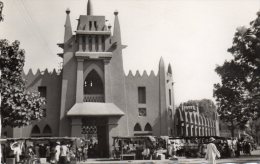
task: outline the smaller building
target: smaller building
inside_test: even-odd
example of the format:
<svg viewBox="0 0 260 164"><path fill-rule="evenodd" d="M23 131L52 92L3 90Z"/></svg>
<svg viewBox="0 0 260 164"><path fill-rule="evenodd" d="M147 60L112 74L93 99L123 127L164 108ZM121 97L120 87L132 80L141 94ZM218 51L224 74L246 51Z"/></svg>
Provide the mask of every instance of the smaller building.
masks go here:
<svg viewBox="0 0 260 164"><path fill-rule="evenodd" d="M218 124L219 122L218 118L217 113L214 113L213 118L207 118L203 115L199 113L199 109L198 106L185 106L181 105L180 107L176 109L176 112L174 117L174 121L176 129L176 136L219 136L219 128Z"/></svg>

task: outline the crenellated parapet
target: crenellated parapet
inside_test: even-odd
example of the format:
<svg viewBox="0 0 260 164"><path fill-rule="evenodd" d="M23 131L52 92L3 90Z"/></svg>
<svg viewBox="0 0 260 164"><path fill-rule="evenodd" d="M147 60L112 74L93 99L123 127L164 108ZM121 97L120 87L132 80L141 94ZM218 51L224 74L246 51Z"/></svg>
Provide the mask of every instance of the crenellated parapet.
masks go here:
<svg viewBox="0 0 260 164"><path fill-rule="evenodd" d="M56 69L54 69L51 71L50 71L47 69L46 69L42 71L39 68L35 73L31 70L33 69L29 69L29 71L27 73L23 72L23 77L24 77L27 88L34 86L37 82L38 84L40 80L41 83L47 82L50 83L52 81L57 81L57 79L60 79L60 73L57 72Z"/></svg>
<svg viewBox="0 0 260 164"><path fill-rule="evenodd" d="M36 73L33 73L32 69L28 69L30 70L26 73L23 71L23 77L27 79L28 78L32 78L40 76L47 76L56 77L60 76L60 73L57 72L56 69L54 69L51 71L50 71L47 69L46 69L42 71L39 69L37 69Z"/></svg>
<svg viewBox="0 0 260 164"><path fill-rule="evenodd" d="M127 79L140 79L138 80L143 79L155 79L159 76L155 75L155 74L153 70L148 74L146 70L144 70L141 74L139 70L136 71L134 75L133 72L130 70L128 74L126 76Z"/></svg>

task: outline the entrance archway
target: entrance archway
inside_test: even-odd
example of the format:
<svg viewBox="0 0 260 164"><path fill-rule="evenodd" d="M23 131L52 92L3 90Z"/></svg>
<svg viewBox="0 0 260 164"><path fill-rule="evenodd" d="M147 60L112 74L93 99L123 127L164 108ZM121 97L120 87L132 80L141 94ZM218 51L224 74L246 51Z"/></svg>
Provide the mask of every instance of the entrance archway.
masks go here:
<svg viewBox="0 0 260 164"><path fill-rule="evenodd" d="M82 135L85 139L90 141L90 145L88 150L88 154L89 158L105 158L109 157L108 130L108 118L104 117L84 117L86 118L82 118L82 126L81 133Z"/></svg>

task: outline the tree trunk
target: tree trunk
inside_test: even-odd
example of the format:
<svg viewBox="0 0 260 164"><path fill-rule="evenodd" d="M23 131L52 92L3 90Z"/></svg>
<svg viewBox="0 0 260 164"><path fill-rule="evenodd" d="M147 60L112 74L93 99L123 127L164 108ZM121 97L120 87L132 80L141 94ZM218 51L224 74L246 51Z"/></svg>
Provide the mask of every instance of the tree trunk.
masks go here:
<svg viewBox="0 0 260 164"><path fill-rule="evenodd" d="M231 133L231 137L234 137L234 131L235 129L233 121L231 121L231 129L230 127Z"/></svg>
<svg viewBox="0 0 260 164"><path fill-rule="evenodd" d="M1 117L2 119L1 112L1 101L2 103L1 95L1 91L0 94L0 139L2 139L2 120ZM0 142L0 164L2 159L2 154L1 141ZM0 80L1 78L1 69L0 71Z"/></svg>

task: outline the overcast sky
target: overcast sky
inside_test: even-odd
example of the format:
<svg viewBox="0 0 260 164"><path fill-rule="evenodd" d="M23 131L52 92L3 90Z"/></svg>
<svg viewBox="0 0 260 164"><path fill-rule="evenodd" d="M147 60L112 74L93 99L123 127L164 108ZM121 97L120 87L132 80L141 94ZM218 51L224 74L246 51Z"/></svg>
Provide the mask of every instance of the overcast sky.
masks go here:
<svg viewBox="0 0 260 164"><path fill-rule="evenodd" d="M248 26L250 21L256 18L256 13L260 8L260 0L92 0L94 15L104 15L113 27L114 17L113 13L115 10L119 11L119 17L122 35L122 43L128 46L123 52L124 71L127 75L130 69L135 74L135 70L139 70L141 74L145 69L149 74L152 69L157 74L159 61L160 57L163 57L165 64L171 63L173 71L173 76L175 83L175 98L176 104L189 100L207 98L213 100L213 84L221 81L213 69L232 57L226 50L232 45L232 39L237 27L243 25ZM86 8L87 0L2 0L5 6L3 12L5 21L0 23L0 38L6 38L10 41L18 40L21 41L21 46L26 52L26 58L25 69L26 73L31 67L35 73L37 69L43 70L47 68L50 70L57 69L62 60L56 54L62 51L56 44L63 41L64 34L65 12L66 8L70 8L72 14L70 14L73 30L75 31L77 23L76 19L81 15L86 14Z"/></svg>

